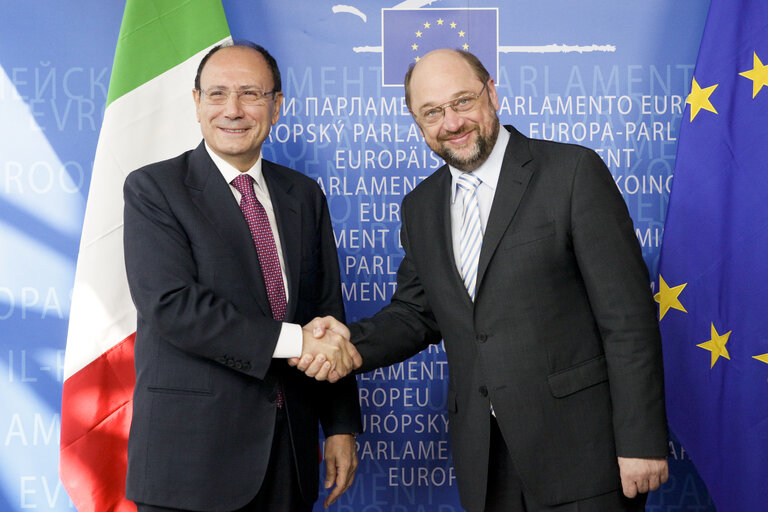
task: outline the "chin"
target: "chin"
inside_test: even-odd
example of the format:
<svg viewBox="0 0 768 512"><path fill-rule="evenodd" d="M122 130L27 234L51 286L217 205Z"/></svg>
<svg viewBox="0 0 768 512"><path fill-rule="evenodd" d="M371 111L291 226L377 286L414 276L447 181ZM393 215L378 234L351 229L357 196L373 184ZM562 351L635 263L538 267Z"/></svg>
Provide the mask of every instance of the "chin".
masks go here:
<svg viewBox="0 0 768 512"><path fill-rule="evenodd" d="M441 152L439 155L445 162L454 167L461 170L473 170L479 166L478 160L480 153L479 147L475 143L472 147L457 151L443 147Z"/></svg>

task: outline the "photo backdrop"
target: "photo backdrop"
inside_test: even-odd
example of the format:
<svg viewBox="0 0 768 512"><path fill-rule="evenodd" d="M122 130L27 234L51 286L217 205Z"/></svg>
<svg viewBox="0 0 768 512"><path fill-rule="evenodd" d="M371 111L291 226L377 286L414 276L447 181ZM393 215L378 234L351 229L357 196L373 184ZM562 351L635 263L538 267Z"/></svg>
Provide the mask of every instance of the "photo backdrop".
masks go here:
<svg viewBox="0 0 768 512"><path fill-rule="evenodd" d="M335 231L348 318L353 321L376 313L391 297L402 252L399 243L399 207L402 197L443 163L426 147L406 108L401 81L408 64L433 48L463 46L480 56L498 85L501 121L533 137L585 145L599 151L629 207L651 278L656 279L666 206L673 177L677 137L709 1L693 0L651 0L633 3L604 0L430 1L378 2L363 0L342 4L331 1L224 0L224 7L233 37L253 40L266 47L280 63L286 103L263 151L266 158L294 168L317 180L327 195ZM86 199L124 2L3 2L0 31L0 454L0 510L73 511L57 473L62 375L70 298ZM366 433L359 437L360 464L355 485L330 509L345 512L460 511L444 410L449 373L442 346L435 346L408 361L358 377ZM683 447L673 438L670 442L671 481L649 497L648 511L711 511L715 510Z"/></svg>

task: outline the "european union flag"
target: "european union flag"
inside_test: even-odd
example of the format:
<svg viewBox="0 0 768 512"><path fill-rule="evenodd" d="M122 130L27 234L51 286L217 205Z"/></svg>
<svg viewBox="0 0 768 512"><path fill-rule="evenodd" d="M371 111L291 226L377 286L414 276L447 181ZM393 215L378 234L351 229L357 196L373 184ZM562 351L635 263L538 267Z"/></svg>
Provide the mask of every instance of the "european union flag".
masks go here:
<svg viewBox="0 0 768 512"><path fill-rule="evenodd" d="M719 512L744 512L768 510L768 64L768 17L768 3L764 0L712 0L680 132L675 175L666 222L660 266L659 309L663 339L668 415L671 429L677 435L704 480Z"/></svg>
<svg viewBox="0 0 768 512"><path fill-rule="evenodd" d="M498 79L498 8L469 8L437 9L426 8L422 9L382 9L382 48L383 86L402 86L404 77L410 64L416 62L429 51L441 48L464 49L476 55L489 71L493 78Z"/></svg>

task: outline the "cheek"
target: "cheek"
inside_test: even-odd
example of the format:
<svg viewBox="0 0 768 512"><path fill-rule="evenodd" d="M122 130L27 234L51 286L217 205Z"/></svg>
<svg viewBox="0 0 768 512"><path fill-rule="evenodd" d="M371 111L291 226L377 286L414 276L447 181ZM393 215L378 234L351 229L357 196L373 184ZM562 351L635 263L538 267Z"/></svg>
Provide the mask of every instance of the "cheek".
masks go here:
<svg viewBox="0 0 768 512"><path fill-rule="evenodd" d="M421 132L425 140L429 144L436 143L440 134L440 129L428 129Z"/></svg>

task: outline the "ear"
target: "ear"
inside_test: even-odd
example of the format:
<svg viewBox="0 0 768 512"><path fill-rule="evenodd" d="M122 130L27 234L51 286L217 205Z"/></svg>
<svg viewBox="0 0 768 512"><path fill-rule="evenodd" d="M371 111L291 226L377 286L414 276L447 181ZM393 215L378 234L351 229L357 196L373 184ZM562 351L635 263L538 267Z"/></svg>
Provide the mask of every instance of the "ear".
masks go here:
<svg viewBox="0 0 768 512"><path fill-rule="evenodd" d="M201 118L200 115L200 106L201 100L200 95L200 91L196 89L193 89L192 94L193 92L193 99L195 103L196 113L197 122L200 123Z"/></svg>
<svg viewBox="0 0 768 512"><path fill-rule="evenodd" d="M274 110L272 113L271 124L274 126L277 122L279 120L281 107L284 97L282 92L275 92L274 95Z"/></svg>
<svg viewBox="0 0 768 512"><path fill-rule="evenodd" d="M499 110L500 106L494 80L490 77L487 87L490 100L493 106L495 111Z"/></svg>

